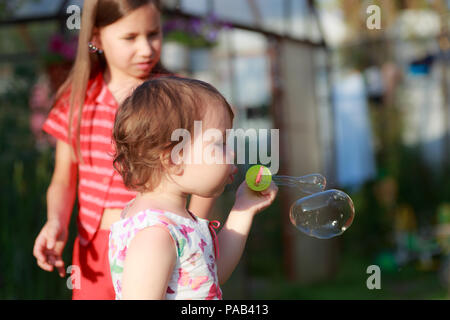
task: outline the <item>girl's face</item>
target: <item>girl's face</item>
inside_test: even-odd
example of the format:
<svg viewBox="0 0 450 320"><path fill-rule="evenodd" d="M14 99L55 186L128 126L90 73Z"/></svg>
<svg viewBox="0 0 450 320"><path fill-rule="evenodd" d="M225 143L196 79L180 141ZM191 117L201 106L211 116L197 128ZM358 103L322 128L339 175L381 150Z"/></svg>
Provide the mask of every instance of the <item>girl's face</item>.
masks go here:
<svg viewBox="0 0 450 320"><path fill-rule="evenodd" d="M231 150L226 144L226 130L232 128L232 123L231 118L227 110L224 108L207 108L206 114L202 121L203 135L199 135L195 140L192 136L192 143L188 157L191 163L183 164L183 174L177 182L188 193L204 197L214 197L220 195L224 190L225 186L233 181L233 177L237 170L235 164L227 164L227 158L234 160L234 150ZM200 163L198 160L198 151L203 152L203 157ZM201 139L201 148L196 149L195 143L200 143ZM206 135L205 132L211 133ZM211 161L213 159L218 161Z"/></svg>
<svg viewBox="0 0 450 320"><path fill-rule="evenodd" d="M124 79L131 77L135 79L145 79L160 59L162 43L162 34L161 29L160 12L152 3L142 6L123 17L117 21L94 32L93 40L99 49L103 50L111 76L116 78L120 77Z"/></svg>

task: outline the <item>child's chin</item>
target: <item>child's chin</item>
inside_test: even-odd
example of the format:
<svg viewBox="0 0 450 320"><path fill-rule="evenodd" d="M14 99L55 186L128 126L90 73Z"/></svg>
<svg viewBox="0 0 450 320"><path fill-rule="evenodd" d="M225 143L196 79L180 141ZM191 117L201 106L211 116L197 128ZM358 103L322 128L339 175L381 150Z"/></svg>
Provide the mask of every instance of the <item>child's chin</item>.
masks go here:
<svg viewBox="0 0 450 320"><path fill-rule="evenodd" d="M219 188L221 189L217 189L208 193L206 194L208 195L204 195L201 197L212 198L217 197L221 195L224 191L225 187L225 185L224 185Z"/></svg>

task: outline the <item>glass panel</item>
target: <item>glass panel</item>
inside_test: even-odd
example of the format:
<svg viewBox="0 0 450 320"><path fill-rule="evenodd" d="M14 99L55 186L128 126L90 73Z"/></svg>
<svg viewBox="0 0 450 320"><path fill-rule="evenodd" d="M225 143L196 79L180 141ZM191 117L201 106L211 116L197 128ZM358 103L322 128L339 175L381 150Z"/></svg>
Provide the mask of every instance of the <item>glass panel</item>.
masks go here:
<svg viewBox="0 0 450 320"><path fill-rule="evenodd" d="M233 36L233 48L235 53L246 55L253 54L261 54L266 52L267 46L267 41L265 36L259 33L238 29L234 29Z"/></svg>
<svg viewBox="0 0 450 320"><path fill-rule="evenodd" d="M240 107L260 107L268 104L270 88L268 78L268 71L269 65L266 57L262 55L249 55L247 56L239 56L235 58L234 64L236 87L238 88L237 97L237 102Z"/></svg>
<svg viewBox="0 0 450 320"><path fill-rule="evenodd" d="M15 8L14 9L14 17L17 18L31 17L52 15L56 15L63 1L61 0L29 0L27 1L19 1L14 4Z"/></svg>
<svg viewBox="0 0 450 320"><path fill-rule="evenodd" d="M348 31L347 28L343 11L340 7L338 0L319 0L316 1L318 13L321 25L323 29L325 40L329 45L333 46L337 45L343 41L347 36Z"/></svg>
<svg viewBox="0 0 450 320"><path fill-rule="evenodd" d="M247 1L239 0L229 0L225 1L221 0L214 0L214 8L215 12L220 19L251 26L254 26L255 22L249 6Z"/></svg>
<svg viewBox="0 0 450 320"><path fill-rule="evenodd" d="M211 0L182 0L181 4L181 8L183 12L199 15L203 15L207 14L208 8L208 2Z"/></svg>
<svg viewBox="0 0 450 320"><path fill-rule="evenodd" d="M231 60L232 59L231 54L232 46L231 41L234 31L235 30L230 29L226 29L221 31L218 36L218 43L212 50L212 54L214 63L210 65L210 69L214 74L211 83L218 88L218 89L225 97L231 104L235 104L235 98L234 85L232 77L233 76Z"/></svg>
<svg viewBox="0 0 450 320"><path fill-rule="evenodd" d="M176 8L179 3L179 1L182 1L180 0L162 0L163 5L168 8L172 9Z"/></svg>
<svg viewBox="0 0 450 320"><path fill-rule="evenodd" d="M284 10L285 0L280 1L266 0L253 0L255 6L254 10L258 10L262 20L262 26L264 29L279 33L281 34L284 33L286 21L284 14Z"/></svg>
<svg viewBox="0 0 450 320"><path fill-rule="evenodd" d="M310 12L307 4L305 0L291 0L291 18L290 16L291 22L289 25L289 34L294 37L299 38L306 38L308 34L309 16Z"/></svg>
<svg viewBox="0 0 450 320"><path fill-rule="evenodd" d="M266 55L266 51L267 45L265 37L257 33L239 30L234 30L232 39L235 57L233 63L233 69L236 92L236 103L240 108L259 107L268 103L269 97L270 87L268 75L269 75L269 64Z"/></svg>
<svg viewBox="0 0 450 320"><path fill-rule="evenodd" d="M84 0L71 0L66 4L65 9L69 6L72 5L76 5L82 8L83 6Z"/></svg>

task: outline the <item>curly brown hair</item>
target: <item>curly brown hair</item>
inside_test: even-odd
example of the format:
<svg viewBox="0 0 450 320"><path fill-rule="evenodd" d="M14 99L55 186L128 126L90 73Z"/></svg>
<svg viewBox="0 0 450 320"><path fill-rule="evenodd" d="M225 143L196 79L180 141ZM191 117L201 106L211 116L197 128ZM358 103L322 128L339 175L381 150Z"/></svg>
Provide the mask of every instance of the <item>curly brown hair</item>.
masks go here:
<svg viewBox="0 0 450 320"><path fill-rule="evenodd" d="M114 167L122 176L124 184L128 189L141 192L150 191L159 185L164 172L164 168L161 159L161 155L170 150L179 143L171 139L172 133L177 129L187 129L192 135L195 121L202 120L206 112L206 108L223 107L229 111L231 121L234 115L231 107L219 91L209 84L203 81L173 76L165 76L146 81L136 88L132 94L122 104L119 108L116 115L113 132L113 140L115 144ZM220 103L207 103L211 101Z"/></svg>

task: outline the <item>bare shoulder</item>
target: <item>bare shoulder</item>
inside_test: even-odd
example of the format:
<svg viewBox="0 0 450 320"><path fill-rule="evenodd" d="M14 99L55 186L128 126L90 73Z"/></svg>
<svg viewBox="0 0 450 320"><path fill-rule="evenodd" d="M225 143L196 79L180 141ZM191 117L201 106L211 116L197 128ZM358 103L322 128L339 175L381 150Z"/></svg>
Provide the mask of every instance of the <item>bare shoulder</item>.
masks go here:
<svg viewBox="0 0 450 320"><path fill-rule="evenodd" d="M135 251L143 252L147 252L152 251L153 253L164 252L174 252L175 246L174 241L171 236L169 230L161 226L151 226L143 229L137 232L133 239L132 239L128 249L128 253Z"/></svg>
<svg viewBox="0 0 450 320"><path fill-rule="evenodd" d="M164 299L169 281L175 266L177 257L174 243L168 230L158 226L151 226L138 231L132 240L128 248L125 259L122 280L122 299Z"/></svg>

